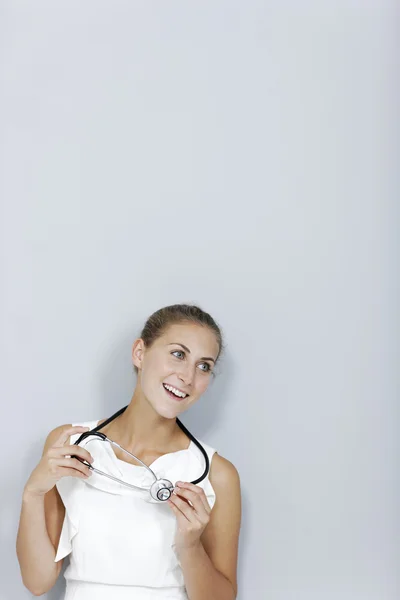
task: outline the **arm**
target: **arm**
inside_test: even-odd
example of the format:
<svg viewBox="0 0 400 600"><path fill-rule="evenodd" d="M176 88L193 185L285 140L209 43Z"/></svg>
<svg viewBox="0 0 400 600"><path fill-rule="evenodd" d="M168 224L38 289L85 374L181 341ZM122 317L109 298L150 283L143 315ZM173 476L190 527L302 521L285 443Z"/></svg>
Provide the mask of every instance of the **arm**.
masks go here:
<svg viewBox="0 0 400 600"><path fill-rule="evenodd" d="M233 464L216 453L211 463L210 476L210 481L216 493L216 501L211 513L209 522L201 537L200 543L181 552L180 559L187 591L190 600L234 600L237 595L237 571L238 547L241 519L241 499L239 475Z"/></svg>
<svg viewBox="0 0 400 600"><path fill-rule="evenodd" d="M78 474L75 469L68 468L72 463L62 457L68 467L56 467L56 454L62 454L64 450L62 446L72 432L82 428L71 428L71 425L64 425L53 430L48 436L45 444L41 461L32 473L24 488L16 548L22 579L25 586L33 595L38 596L45 593L53 587L59 575L63 561L54 562L56 551L60 537L65 513L65 509L55 485L60 476L55 474L57 469L61 468L66 475Z"/></svg>

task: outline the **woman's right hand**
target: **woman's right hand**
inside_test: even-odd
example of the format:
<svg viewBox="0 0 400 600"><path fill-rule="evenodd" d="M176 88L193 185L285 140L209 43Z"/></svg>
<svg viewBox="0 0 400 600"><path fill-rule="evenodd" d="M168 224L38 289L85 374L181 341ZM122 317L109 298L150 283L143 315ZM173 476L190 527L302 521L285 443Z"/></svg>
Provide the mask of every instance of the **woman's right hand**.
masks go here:
<svg viewBox="0 0 400 600"><path fill-rule="evenodd" d="M91 464L93 461L91 454L83 448L77 445L65 445L69 439L71 435L83 433L89 430L89 427L75 426L65 428L53 444L45 450L39 463L32 472L25 486L25 492L31 495L42 496L54 487L58 480L66 476L77 477L83 479L87 479L92 474L89 468L83 464L77 459L70 456L75 455L85 460Z"/></svg>

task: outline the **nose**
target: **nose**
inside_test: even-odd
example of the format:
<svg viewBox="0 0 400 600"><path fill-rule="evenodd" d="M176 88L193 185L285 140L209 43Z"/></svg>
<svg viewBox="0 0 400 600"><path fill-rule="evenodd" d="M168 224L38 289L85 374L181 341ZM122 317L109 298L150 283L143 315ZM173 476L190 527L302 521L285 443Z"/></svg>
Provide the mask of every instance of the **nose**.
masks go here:
<svg viewBox="0 0 400 600"><path fill-rule="evenodd" d="M191 385L193 380L193 371L192 367L188 364L184 365L183 364L178 374L179 377L185 384L187 386Z"/></svg>

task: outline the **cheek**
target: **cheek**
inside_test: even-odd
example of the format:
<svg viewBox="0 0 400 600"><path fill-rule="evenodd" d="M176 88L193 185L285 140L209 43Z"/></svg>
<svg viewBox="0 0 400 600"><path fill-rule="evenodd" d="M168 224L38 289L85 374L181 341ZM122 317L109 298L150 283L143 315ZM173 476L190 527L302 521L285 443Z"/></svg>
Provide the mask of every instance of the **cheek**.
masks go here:
<svg viewBox="0 0 400 600"><path fill-rule="evenodd" d="M169 363L168 360L166 361L161 358L157 356L152 356L148 358L145 364L144 369L147 377L156 379L158 376L162 378L164 374Z"/></svg>
<svg viewBox="0 0 400 600"><path fill-rule="evenodd" d="M209 386L210 380L206 375L202 375L204 376L199 377L199 381L196 384L196 390L198 394L203 394Z"/></svg>

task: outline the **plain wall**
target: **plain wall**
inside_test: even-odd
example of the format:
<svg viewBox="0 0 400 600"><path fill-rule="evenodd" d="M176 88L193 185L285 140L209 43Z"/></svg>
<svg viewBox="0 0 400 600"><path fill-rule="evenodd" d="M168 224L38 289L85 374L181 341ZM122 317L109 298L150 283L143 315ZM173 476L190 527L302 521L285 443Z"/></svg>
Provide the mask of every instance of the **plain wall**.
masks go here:
<svg viewBox="0 0 400 600"><path fill-rule="evenodd" d="M1 430L1 600L22 600L31 596L21 583L15 549L22 488L40 456L46 433L59 424L107 417L130 400L135 381L131 363L131 347L148 315L170 303L195 302L213 315L225 331L227 350L216 380L198 404L182 417L184 424L238 467L243 490L243 521L240 542L239 580L241 600L391 600L399 597L398 359L398 210L394 147L398 131L395 2L350 0L153 2L135 1L2 1L0 10L1 94ZM63 579L45 596L50 600L62 599Z"/></svg>

